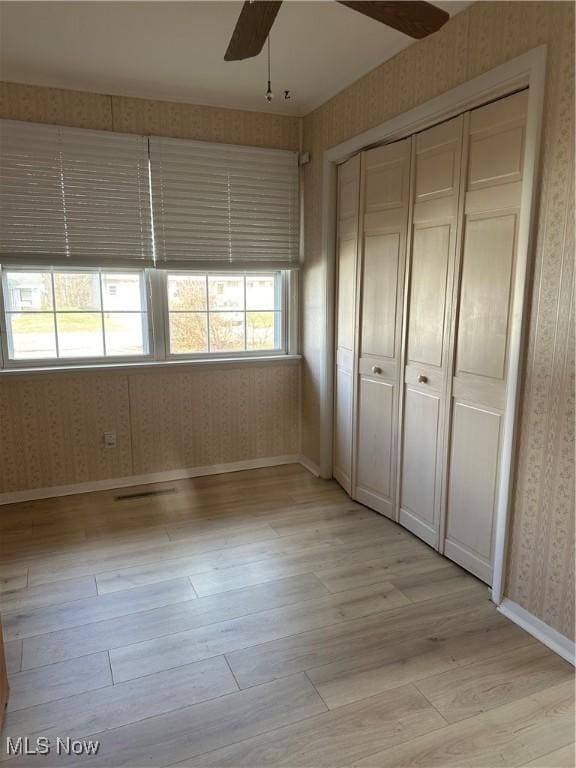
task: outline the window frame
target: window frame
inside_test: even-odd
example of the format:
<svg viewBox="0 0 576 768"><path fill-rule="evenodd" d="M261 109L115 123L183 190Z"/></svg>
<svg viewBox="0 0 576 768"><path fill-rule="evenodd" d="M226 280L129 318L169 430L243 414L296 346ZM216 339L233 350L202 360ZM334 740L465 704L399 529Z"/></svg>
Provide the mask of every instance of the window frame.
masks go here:
<svg viewBox="0 0 576 768"><path fill-rule="evenodd" d="M3 261L0 265L0 372L21 371L65 370L78 368L101 369L146 365L210 363L232 361L244 362L295 357L299 355L298 269L252 268L217 268L212 270L176 269L167 270L147 267L122 267L44 264L38 262L26 264ZM6 284L6 273L15 271L30 272L63 272L136 273L142 275L144 307L143 312L147 315L148 352L144 354L117 356L11 359L9 353L7 314L4 299ZM227 352L170 353L169 340L169 316L167 286L167 274L235 275L262 274L280 274L281 347L273 350L239 350ZM56 307L49 313L56 315Z"/></svg>
<svg viewBox="0 0 576 768"><path fill-rule="evenodd" d="M161 326L157 329L158 333L162 333L162 341L164 349L164 361L196 361L238 359L249 359L285 356L291 353L289 326L289 320L290 314L289 305L290 283L289 270L275 269L264 269L255 267L254 269L216 269L212 270L184 269L156 270L157 292L163 294ZM238 350L222 352L174 353L170 351L170 314L168 298L168 275L217 276L236 275L247 276L252 273L260 275L279 275L279 281L280 301L278 310L281 318L280 329L281 346L270 350ZM245 316L247 311L245 306L240 312ZM209 315L210 311L208 307L205 314Z"/></svg>
<svg viewBox="0 0 576 768"><path fill-rule="evenodd" d="M81 366L103 367L150 362L155 361L153 310L151 298L149 269L141 267L120 267L76 265L28 264L4 262L0 266L0 326L2 369L9 370L56 368L71 368ZM148 352L142 354L70 357L40 357L25 359L14 359L10 357L9 338L7 316L10 310L6 308L4 300L8 272L50 272L53 276L55 272L85 273L108 274L113 273L142 275L142 295L144 307L141 313L146 315L146 326ZM89 313L106 314L102 302L100 310L85 310ZM43 313L57 317L57 310L55 305L52 309ZM102 285L100 276L100 290Z"/></svg>

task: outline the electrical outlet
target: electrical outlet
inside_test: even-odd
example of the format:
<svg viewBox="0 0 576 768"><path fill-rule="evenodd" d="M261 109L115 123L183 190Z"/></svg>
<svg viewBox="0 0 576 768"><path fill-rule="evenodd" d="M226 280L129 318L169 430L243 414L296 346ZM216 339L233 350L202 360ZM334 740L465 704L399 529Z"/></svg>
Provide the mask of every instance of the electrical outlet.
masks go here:
<svg viewBox="0 0 576 768"><path fill-rule="evenodd" d="M116 432L112 431L108 432L104 432L103 436L104 444L105 448L116 448L117 442Z"/></svg>

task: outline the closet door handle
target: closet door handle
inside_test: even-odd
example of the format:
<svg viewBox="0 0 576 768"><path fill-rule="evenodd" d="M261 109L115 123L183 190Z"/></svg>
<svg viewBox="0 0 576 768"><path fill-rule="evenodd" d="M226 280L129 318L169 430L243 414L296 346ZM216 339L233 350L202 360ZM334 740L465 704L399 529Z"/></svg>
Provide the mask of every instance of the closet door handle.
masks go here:
<svg viewBox="0 0 576 768"><path fill-rule="evenodd" d="M421 383L426 383L428 382L428 378L426 375L422 374L421 373L418 377L418 382Z"/></svg>
<svg viewBox="0 0 576 768"><path fill-rule="evenodd" d="M372 369L372 373L377 374L381 374L382 372L382 371L381 367L377 366L373 366Z"/></svg>

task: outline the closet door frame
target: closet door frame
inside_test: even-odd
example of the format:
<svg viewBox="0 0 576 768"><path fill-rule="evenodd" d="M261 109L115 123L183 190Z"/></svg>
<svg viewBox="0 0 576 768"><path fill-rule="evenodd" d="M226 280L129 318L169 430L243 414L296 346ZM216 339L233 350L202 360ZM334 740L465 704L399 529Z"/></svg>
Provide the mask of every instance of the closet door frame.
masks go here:
<svg viewBox="0 0 576 768"><path fill-rule="evenodd" d="M356 153L375 145L399 140L489 102L528 87L529 91L524 158L525 173L519 215L517 265L514 281L509 358L510 372L506 394L502 447L499 465L500 479L496 508L493 584L490 597L498 606L503 599L508 523L513 486L513 467L516 445L518 414L518 396L525 343L527 319L524 312L535 237L536 193L546 73L546 45L541 45L411 110L323 152L322 171L322 204L321 209L322 231L321 265L324 271L323 327L325 331L323 343L323 362L320 379L320 475L325 478L332 477L334 382L335 239L337 166Z"/></svg>

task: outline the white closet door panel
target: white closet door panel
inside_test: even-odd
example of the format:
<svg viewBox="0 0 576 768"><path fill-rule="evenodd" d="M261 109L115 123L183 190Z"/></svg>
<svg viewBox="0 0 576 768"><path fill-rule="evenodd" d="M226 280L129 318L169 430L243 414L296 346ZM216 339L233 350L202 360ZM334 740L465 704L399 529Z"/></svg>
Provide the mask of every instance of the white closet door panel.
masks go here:
<svg viewBox="0 0 576 768"><path fill-rule="evenodd" d="M448 474L448 496L445 527L444 553L485 581L491 584L495 504L498 493L501 424L506 397L511 306L517 242L517 222L522 183L525 120L528 93L524 91L470 112L468 133L469 148L463 214L462 257L454 320L454 357L451 404L452 421Z"/></svg>
<svg viewBox="0 0 576 768"><path fill-rule="evenodd" d="M336 371L335 384L335 421L338 427L335 431L334 444L334 470L336 478L345 489L350 493L350 470L352 458L352 413L353 395L352 391L353 381L353 375L351 370L346 370L339 366Z"/></svg>
<svg viewBox="0 0 576 768"><path fill-rule="evenodd" d="M405 365L404 373L405 385L418 389L428 394L432 393L439 394L442 392L444 378L441 370L433 367L429 367L425 368L419 364ZM423 370L425 370L426 381L422 383L421 379Z"/></svg>
<svg viewBox="0 0 576 768"><path fill-rule="evenodd" d="M498 187L496 193L494 188L486 187L467 192L465 202L466 206L465 211L466 216L485 213L493 213L495 209L503 210L516 208L521 194L521 182L508 183Z"/></svg>
<svg viewBox="0 0 576 768"><path fill-rule="evenodd" d="M521 180L522 174L522 165L524 150L524 137L528 91L523 91L470 112L470 141L467 189L472 190L479 187L499 185Z"/></svg>
<svg viewBox="0 0 576 768"><path fill-rule="evenodd" d="M415 182L414 203L417 204L433 198L453 196L458 191L459 181L460 155L462 124L462 117L458 117L420 133L416 139L416 150L417 160L415 172Z"/></svg>
<svg viewBox="0 0 576 768"><path fill-rule="evenodd" d="M409 150L410 138L370 150L364 153L365 171L365 189L364 212L369 213L401 208L407 200L409 177L406 173L406 161L409 157Z"/></svg>
<svg viewBox="0 0 576 768"><path fill-rule="evenodd" d="M505 408L505 391L500 381L461 373L453 379L452 395L454 400L474 403L500 411Z"/></svg>
<svg viewBox="0 0 576 768"><path fill-rule="evenodd" d="M338 257L338 275L339 273L337 300L338 312L337 335L337 348L354 349L354 325L355 280L356 262L356 240L345 240L340 242Z"/></svg>
<svg viewBox="0 0 576 768"><path fill-rule="evenodd" d="M430 198L452 194L455 183L455 175L456 159L452 151L443 147L428 152L420 156L416 175L416 201L420 202Z"/></svg>
<svg viewBox="0 0 576 768"><path fill-rule="evenodd" d="M357 230L357 222L359 203L358 194L359 196L359 157L355 157L339 167L339 204L338 219L341 226L341 234L342 232L342 225L346 226L347 221L351 226L351 230Z"/></svg>
<svg viewBox="0 0 576 768"><path fill-rule="evenodd" d="M348 493L352 490L352 469L354 422L354 384L356 347L355 343L356 327L356 287L360 193L360 157L356 156L338 168L338 178L337 241L336 346L334 425L334 445L333 454L334 476Z"/></svg>
<svg viewBox="0 0 576 768"><path fill-rule="evenodd" d="M445 554L484 581L491 581L494 508L495 504L500 424L500 415L465 403L455 402L454 407L452 429L451 464L449 481L448 508Z"/></svg>
<svg viewBox="0 0 576 768"><path fill-rule="evenodd" d="M406 387L405 398L406 416L404 422L404 447L402 471L402 506L399 521L430 544L435 545L437 537L438 513L436 503L438 437L440 406L440 397Z"/></svg>
<svg viewBox="0 0 576 768"><path fill-rule="evenodd" d="M499 99L479 108L470 111L470 133L472 137L479 135L484 131L493 132L503 129L504 131L511 125L518 122L524 124L526 114L528 98L528 88L504 98Z"/></svg>
<svg viewBox="0 0 576 768"><path fill-rule="evenodd" d="M398 372L398 367L396 361L383 359L379 359L376 367L374 358L365 357L359 361L358 368L358 372L359 376L370 376L375 377L379 380L387 381L392 384Z"/></svg>
<svg viewBox="0 0 576 768"><path fill-rule="evenodd" d="M369 174L366 179L365 196L366 194L365 212L369 213L373 210L381 210L387 208L393 208L401 204L403 192L402 184L403 180L403 164L401 158L390 162L383 162L380 166L372 162Z"/></svg>
<svg viewBox="0 0 576 768"><path fill-rule="evenodd" d="M450 227L447 223L442 225L415 228L413 236L410 297L409 303L408 344L407 358L409 361L436 366L442 365L442 356L446 299L447 273L449 257Z"/></svg>
<svg viewBox="0 0 576 768"><path fill-rule="evenodd" d="M409 195L411 138L363 152L363 191L362 244L359 295L359 355L358 359L356 449L354 465L353 497L391 518L395 518L399 395L399 356L402 321L404 274Z"/></svg>
<svg viewBox="0 0 576 768"><path fill-rule="evenodd" d="M510 291L514 250L516 217L514 213L505 215L468 219L466 225L458 332L456 370L497 379L504 379L510 298Z"/></svg>
<svg viewBox="0 0 576 768"><path fill-rule="evenodd" d="M363 303L360 347L362 357L366 355L393 358L395 354L398 268L399 263L400 235L396 232L391 234L365 236L362 276L362 287Z"/></svg>
<svg viewBox="0 0 576 768"><path fill-rule="evenodd" d="M471 144L470 153L470 168L469 183L471 188L480 186L491 185L496 182L517 180L520 176L523 152L523 126L519 126L478 138Z"/></svg>
<svg viewBox="0 0 576 768"><path fill-rule="evenodd" d="M392 502L392 460L394 445L392 430L394 402L394 387L389 383L364 377L360 383L358 397L357 487L360 494L364 493L364 498L369 500L369 504L382 512L389 512Z"/></svg>
<svg viewBox="0 0 576 768"><path fill-rule="evenodd" d="M434 548L439 548L442 493L442 475L445 451L445 391L448 380L449 315L456 246L463 120L459 117L422 132L416 138L409 282L403 378L404 384L402 411L402 440L399 521Z"/></svg>

